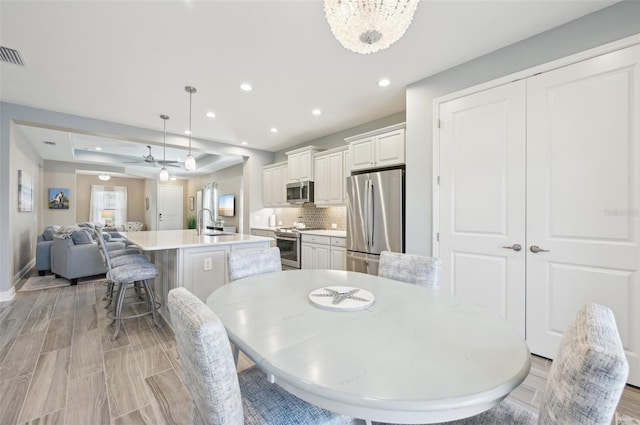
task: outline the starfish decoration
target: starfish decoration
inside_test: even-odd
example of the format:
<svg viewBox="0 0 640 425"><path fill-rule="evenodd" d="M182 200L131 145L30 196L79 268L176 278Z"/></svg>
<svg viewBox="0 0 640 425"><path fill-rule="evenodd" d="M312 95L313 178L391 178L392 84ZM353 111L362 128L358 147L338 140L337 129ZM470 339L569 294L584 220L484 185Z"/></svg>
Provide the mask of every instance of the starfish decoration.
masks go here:
<svg viewBox="0 0 640 425"><path fill-rule="evenodd" d="M355 296L353 295L359 291L359 289L353 289L347 292L342 293L328 288L321 288L329 293L323 294L312 294L312 296L323 297L333 297L332 304L336 305L342 303L344 300L349 299L366 302L370 300L360 297Z"/></svg>

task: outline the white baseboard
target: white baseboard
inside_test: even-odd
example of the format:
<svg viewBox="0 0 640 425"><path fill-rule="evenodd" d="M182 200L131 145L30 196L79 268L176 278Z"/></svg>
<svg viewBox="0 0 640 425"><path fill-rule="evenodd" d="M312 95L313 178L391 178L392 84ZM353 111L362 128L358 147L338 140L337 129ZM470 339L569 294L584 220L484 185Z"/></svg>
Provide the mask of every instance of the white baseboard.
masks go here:
<svg viewBox="0 0 640 425"><path fill-rule="evenodd" d="M2 302L9 301L13 299L15 295L15 286L12 286L9 290L0 292L0 302Z"/></svg>

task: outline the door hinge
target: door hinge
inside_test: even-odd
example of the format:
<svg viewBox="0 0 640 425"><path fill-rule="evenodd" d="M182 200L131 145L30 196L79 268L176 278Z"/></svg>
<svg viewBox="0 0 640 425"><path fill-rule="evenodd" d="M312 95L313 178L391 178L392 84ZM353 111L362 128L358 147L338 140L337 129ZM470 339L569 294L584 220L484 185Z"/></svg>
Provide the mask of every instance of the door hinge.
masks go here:
<svg viewBox="0 0 640 425"><path fill-rule="evenodd" d="M440 176L437 176L437 185L440 185Z"/></svg>
<svg viewBox="0 0 640 425"><path fill-rule="evenodd" d="M438 231L436 234L436 239L439 243L440 239L440 235Z"/></svg>
<svg viewBox="0 0 640 425"><path fill-rule="evenodd" d="M439 129L442 128L442 120L438 119L438 127Z"/></svg>

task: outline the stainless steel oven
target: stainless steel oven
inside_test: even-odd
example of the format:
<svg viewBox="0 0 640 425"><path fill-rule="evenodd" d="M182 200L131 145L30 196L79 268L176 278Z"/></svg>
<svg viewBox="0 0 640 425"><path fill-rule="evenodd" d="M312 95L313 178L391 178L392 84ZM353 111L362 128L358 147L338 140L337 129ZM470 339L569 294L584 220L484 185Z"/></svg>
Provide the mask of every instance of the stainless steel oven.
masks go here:
<svg viewBox="0 0 640 425"><path fill-rule="evenodd" d="M280 229L275 232L276 238L276 246L280 249L281 263L283 265L283 269L287 267L298 269L301 267L300 262L301 247L300 244L300 234L296 231L288 229Z"/></svg>

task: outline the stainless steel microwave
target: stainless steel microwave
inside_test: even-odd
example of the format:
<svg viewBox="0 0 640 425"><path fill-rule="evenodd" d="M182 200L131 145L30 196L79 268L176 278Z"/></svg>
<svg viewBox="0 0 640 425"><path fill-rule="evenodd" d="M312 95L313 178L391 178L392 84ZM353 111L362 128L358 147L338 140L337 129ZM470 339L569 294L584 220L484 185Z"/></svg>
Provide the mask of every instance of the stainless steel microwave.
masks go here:
<svg viewBox="0 0 640 425"><path fill-rule="evenodd" d="M287 202L293 204L298 204L310 202L314 202L314 183L311 181L302 181L304 182L289 183L286 190L287 196Z"/></svg>

